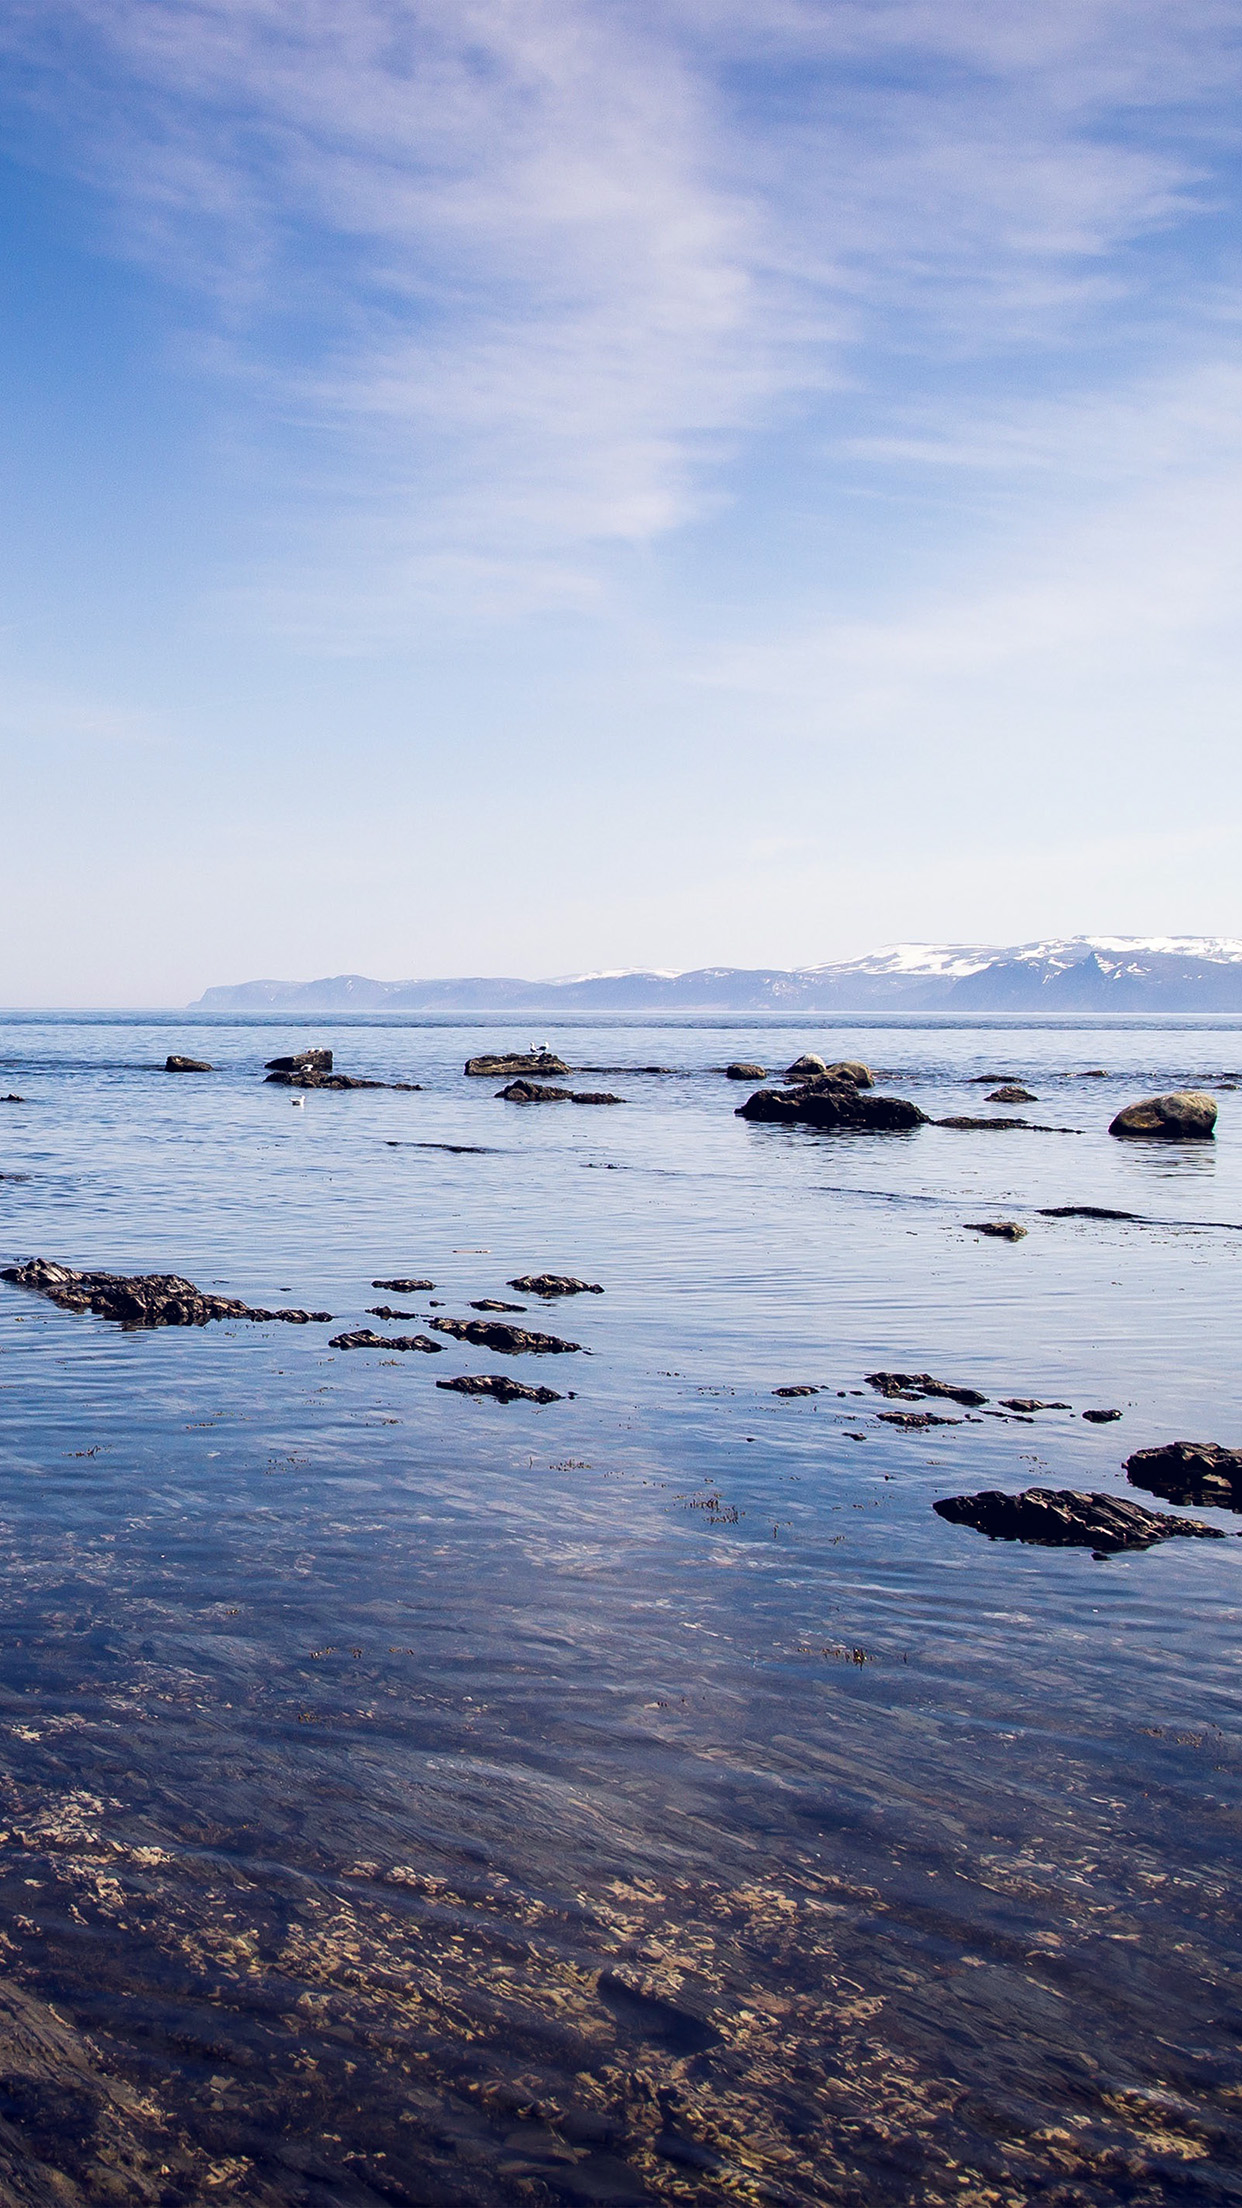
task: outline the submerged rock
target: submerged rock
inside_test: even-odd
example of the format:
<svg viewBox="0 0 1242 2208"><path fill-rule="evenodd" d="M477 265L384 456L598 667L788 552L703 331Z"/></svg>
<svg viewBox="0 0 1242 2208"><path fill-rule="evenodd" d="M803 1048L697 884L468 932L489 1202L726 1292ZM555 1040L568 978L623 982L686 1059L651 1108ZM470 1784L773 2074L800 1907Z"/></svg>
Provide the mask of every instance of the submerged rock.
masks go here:
<svg viewBox="0 0 1242 2208"><path fill-rule="evenodd" d="M767 1078L766 1069L758 1065L740 1061L729 1064L724 1070L726 1078L733 1080L752 1080L761 1081Z"/></svg>
<svg viewBox="0 0 1242 2208"><path fill-rule="evenodd" d="M990 1092L987 1101L1011 1104L1024 1103L1038 1100L1034 1093L1019 1084L1005 1084Z"/></svg>
<svg viewBox="0 0 1242 2208"><path fill-rule="evenodd" d="M82 1272L35 1257L24 1264L3 1269L0 1279L45 1296L60 1308L77 1313L91 1312L131 1328L202 1325L218 1319L239 1318L257 1322L282 1321L295 1324L330 1323L333 1314L295 1309L276 1311L245 1305L242 1301L201 1291L192 1282L175 1275L123 1276L100 1272Z"/></svg>
<svg viewBox="0 0 1242 2208"><path fill-rule="evenodd" d="M15 1104L23 1104L27 1100L13 1091L0 1099L0 1102Z"/></svg>
<svg viewBox="0 0 1242 2208"><path fill-rule="evenodd" d="M1013 1221L990 1221L986 1222L966 1222L967 1229L989 1237L1003 1239L1012 1242L1025 1238L1028 1232L1027 1228Z"/></svg>
<svg viewBox="0 0 1242 2208"><path fill-rule="evenodd" d="M605 1289L599 1284L594 1284L569 1276L561 1276L547 1273L515 1277L507 1284L521 1292L545 1297L570 1296L582 1293L603 1294Z"/></svg>
<svg viewBox="0 0 1242 2208"><path fill-rule="evenodd" d="M497 1096L497 1100L521 1103L546 1103L566 1101L581 1105L605 1105L622 1103L624 1099L607 1092L575 1092L555 1086L544 1086L525 1079L511 1081Z"/></svg>
<svg viewBox="0 0 1242 2208"><path fill-rule="evenodd" d="M1095 1424L1111 1423L1121 1418L1122 1410L1114 1408L1102 1408L1100 1409L1086 1409L1081 1415L1085 1421Z"/></svg>
<svg viewBox="0 0 1242 2208"><path fill-rule="evenodd" d="M389 1090L421 1094L421 1084L402 1082L386 1082L375 1079L356 1077L309 1068L304 1070L273 1070L265 1078L271 1083L304 1089L341 1091L358 1090Z"/></svg>
<svg viewBox="0 0 1242 2208"><path fill-rule="evenodd" d="M789 1385L778 1387L771 1391L774 1396L784 1398L791 1398L812 1396L821 1392L818 1386L802 1384L804 1385Z"/></svg>
<svg viewBox="0 0 1242 2208"><path fill-rule="evenodd" d="M312 1071L331 1072L333 1068L333 1053L330 1049L313 1048L296 1054L276 1058L265 1063L265 1070L271 1072L289 1072Z"/></svg>
<svg viewBox="0 0 1242 2208"><path fill-rule="evenodd" d="M400 1310L386 1304L375 1307L368 1307L368 1315L377 1316L387 1321L400 1320L409 1320L417 1317L417 1313Z"/></svg>
<svg viewBox="0 0 1242 2208"><path fill-rule="evenodd" d="M1149 1098L1124 1107L1109 1124L1109 1134L1121 1138L1152 1138L1168 1140L1204 1140L1213 1139L1217 1116L1216 1101L1206 1092L1187 1090Z"/></svg>
<svg viewBox="0 0 1242 2208"><path fill-rule="evenodd" d="M955 1425L960 1424L962 1420L949 1416L927 1412L886 1412L876 1414L880 1421L904 1429L923 1429L935 1426Z"/></svg>
<svg viewBox="0 0 1242 2208"><path fill-rule="evenodd" d="M937 1500L932 1507L942 1519L983 1532L992 1538L1045 1546L1089 1547L1099 1556L1123 1550L1141 1550L1170 1537L1223 1538L1220 1530L1197 1521L1148 1511L1129 1500L1100 1493L1034 1488L1015 1494L992 1491Z"/></svg>
<svg viewBox="0 0 1242 2208"><path fill-rule="evenodd" d="M1073 1406L1063 1401L1047 1401L1030 1398L1001 1399L1002 1408L1021 1414L1029 1414L1046 1410L1069 1410Z"/></svg>
<svg viewBox="0 0 1242 2208"><path fill-rule="evenodd" d="M485 1299L471 1300L470 1308L478 1311L504 1313L522 1312L526 1307L495 1299Z"/></svg>
<svg viewBox="0 0 1242 2208"><path fill-rule="evenodd" d="M365 1328L330 1337L328 1347L347 1351L358 1348L381 1348L400 1352L417 1351L428 1353L442 1353L443 1345L432 1341L424 1335L385 1337Z"/></svg>
<svg viewBox="0 0 1242 2208"><path fill-rule="evenodd" d="M496 1320L473 1320L437 1319L430 1322L433 1330L479 1346L485 1346L507 1354L560 1354L580 1351L582 1345L540 1332L524 1329Z"/></svg>
<svg viewBox="0 0 1242 2208"><path fill-rule="evenodd" d="M1242 1452L1214 1443L1178 1441L1136 1451L1126 1461L1127 1476L1132 1484L1174 1502L1216 1506L1242 1512Z"/></svg>
<svg viewBox="0 0 1242 2208"><path fill-rule="evenodd" d="M571 1069L557 1056L545 1049L520 1053L482 1054L467 1061L464 1068L465 1075L473 1077L490 1078L528 1074L566 1076Z"/></svg>
<svg viewBox="0 0 1242 2208"><path fill-rule="evenodd" d="M976 1408L988 1402L986 1395L969 1387L942 1382L925 1373L912 1375L893 1372L877 1372L865 1376L869 1386L887 1398L901 1398L912 1400L928 1397L952 1400L968 1408Z"/></svg>
<svg viewBox="0 0 1242 2208"><path fill-rule="evenodd" d="M429 1279L403 1277L374 1279L371 1284L373 1288L406 1294L411 1294L434 1289L437 1283Z"/></svg>
<svg viewBox="0 0 1242 2208"><path fill-rule="evenodd" d="M563 1400L562 1396L548 1387L533 1387L520 1383L506 1375L461 1375L450 1379L436 1381L436 1386L444 1390L470 1396L489 1397L503 1404L524 1400L545 1404Z"/></svg>
<svg viewBox="0 0 1242 2208"><path fill-rule="evenodd" d="M165 1072L196 1073L215 1070L211 1063L175 1054L169 1054L165 1060Z"/></svg>
<svg viewBox="0 0 1242 2208"><path fill-rule="evenodd" d="M1033 1129L1033 1123L1021 1118L977 1117L966 1115L953 1115L939 1120L934 1123L943 1128L961 1131L1009 1131L1021 1128ZM1032 1131L1058 1131L1053 1129L1040 1128Z"/></svg>
<svg viewBox="0 0 1242 2208"><path fill-rule="evenodd" d="M1137 1221L1142 1217L1129 1211L1084 1204L1042 1207L1039 1216L1055 1218L1072 1218L1077 1217L1103 1220L1126 1221Z"/></svg>

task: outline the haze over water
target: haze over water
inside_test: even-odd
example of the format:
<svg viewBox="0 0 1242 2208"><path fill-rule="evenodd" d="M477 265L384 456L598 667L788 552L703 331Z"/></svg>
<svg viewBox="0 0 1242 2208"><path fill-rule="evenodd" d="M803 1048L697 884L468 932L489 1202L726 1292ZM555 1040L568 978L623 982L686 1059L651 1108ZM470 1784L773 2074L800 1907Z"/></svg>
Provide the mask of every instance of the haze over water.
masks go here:
<svg viewBox="0 0 1242 2208"><path fill-rule="evenodd" d="M0 1167L1 1258L180 1275L261 1306L332 1310L335 1326L222 1325L131 1333L0 1284L0 1690L5 1979L53 2006L85 2052L62 2097L9 2084L4 2140L61 2171L80 2199L301 2204L671 2201L1164 2203L1238 2198L1239 1546L1190 1540L1111 1559L992 1543L933 1515L938 1496L1028 1483L1129 1493L1121 1460L1177 1436L1239 1444L1235 1371L1242 1255L1241 1026L967 1023L565 1022L539 1035L623 1107L519 1109L460 1071L467 1055L532 1039L504 1021L10 1016L1 1026ZM976 1074L1024 1079L1050 1132L838 1134L741 1122L729 1059L780 1067L804 1049L863 1059L931 1114L997 1114ZM446 1317L500 1297L582 1352L508 1359L447 1339L439 1356L328 1349L379 1300L429 1319L429 1295L376 1294L374 1280L427 1277ZM1105 1129L1121 1101L1186 1084L1219 1091L1214 1145L1120 1144ZM987 1394L986 1413L916 1433L883 1425L867 1373L924 1370ZM291 1093L261 1080L265 1059L316 1042L333 1045L341 1071L425 1084L422 1092ZM456 1372L504 1370L563 1394L548 1407L469 1401L434 1386ZM505 1284L536 1270L573 1273L606 1291L546 1306ZM1134 1211L1136 1223L1042 1218L1062 1203ZM991 1416L1004 1395L1065 1400L1031 1421ZM967 1222L1004 1217L1029 1228L1017 1245L983 1240ZM212 1076L165 1076L170 1049L213 1060Z"/></svg>

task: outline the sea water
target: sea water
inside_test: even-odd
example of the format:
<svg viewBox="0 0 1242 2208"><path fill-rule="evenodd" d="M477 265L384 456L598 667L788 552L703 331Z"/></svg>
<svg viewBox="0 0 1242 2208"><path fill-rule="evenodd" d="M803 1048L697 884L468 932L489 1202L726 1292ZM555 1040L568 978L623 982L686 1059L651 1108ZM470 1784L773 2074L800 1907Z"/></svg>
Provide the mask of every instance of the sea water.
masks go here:
<svg viewBox="0 0 1242 2208"><path fill-rule="evenodd" d="M760 2199L864 2203L1237 2201L1242 2185L1238 2036L1240 1518L1195 1510L1230 1536L1112 1557L994 1543L933 1513L937 1497L1035 1484L1127 1494L1126 1455L1176 1437L1237 1443L1242 1170L1239 1024L574 1020L225 1018L18 1015L1 1026L0 1185L0 1258L172 1273L253 1305L332 1311L335 1323L129 1331L0 1284L0 1980L72 2034L71 2076L0 2075L0 2147L57 2173L55 2198L339 2204ZM871 1135L744 1122L730 1059L778 1068L804 1049L863 1060L933 1117L1025 1115L1037 1128ZM524 1324L578 1344L566 1354L506 1357L442 1336L439 1354L330 1348L340 1330L409 1334L488 1297L525 1306ZM619 1106L511 1106L461 1068L470 1053L546 1042ZM1187 1084L1219 1096L1215 1143L1119 1143L1106 1130L1121 1102ZM867 1374L927 1371L989 1399L923 1431L892 1427ZM343 1070L422 1089L294 1093L262 1079L266 1059L319 1042ZM561 1399L504 1406L437 1388L455 1373L504 1371ZM547 1305L507 1284L546 1269L604 1289ZM977 1074L1024 1081L1037 1103L993 1106ZM1062 1400L1068 1409L996 1416L1004 1396ZM1132 1221L1045 1217L1071 1203L1132 1212ZM211 1075L166 1075L170 1049L213 1061ZM1012 1244L971 1230L1002 1218L1029 1229ZM391 1275L434 1281L413 1297L374 1288Z"/></svg>

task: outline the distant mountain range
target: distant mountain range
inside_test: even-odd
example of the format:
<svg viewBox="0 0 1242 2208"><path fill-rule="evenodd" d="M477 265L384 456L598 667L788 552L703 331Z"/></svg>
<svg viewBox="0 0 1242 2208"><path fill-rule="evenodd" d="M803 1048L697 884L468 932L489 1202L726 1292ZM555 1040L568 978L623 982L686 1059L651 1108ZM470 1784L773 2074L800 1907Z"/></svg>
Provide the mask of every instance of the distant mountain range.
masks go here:
<svg viewBox="0 0 1242 2208"><path fill-rule="evenodd" d="M832 1013L932 1011L1017 1014L1242 1013L1242 939L1082 937L1007 947L899 945L847 962L790 970L711 967L682 972L639 970L592 973L536 982L501 976L384 982L348 974L299 983L265 980L208 988L190 1011L429 1012L433 1011Z"/></svg>

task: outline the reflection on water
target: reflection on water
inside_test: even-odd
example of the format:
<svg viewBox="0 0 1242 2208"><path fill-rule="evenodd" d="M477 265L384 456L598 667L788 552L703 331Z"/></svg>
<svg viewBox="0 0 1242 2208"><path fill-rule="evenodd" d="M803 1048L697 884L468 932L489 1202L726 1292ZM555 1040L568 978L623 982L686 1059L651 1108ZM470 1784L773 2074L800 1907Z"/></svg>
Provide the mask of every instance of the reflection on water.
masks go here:
<svg viewBox="0 0 1242 2208"><path fill-rule="evenodd" d="M303 2203L568 2201L1097 2202L1237 2198L1238 1548L1187 1542L1112 1561L993 1545L934 1516L938 1495L1034 1482L1122 1491L1128 1450L1180 1434L1236 1442L1237 1237L1205 1223L1242 1220L1232 1094L1213 1150L1110 1142L1106 1123L1129 1096L1212 1079L1236 1038L1218 1029L566 1027L547 1038L570 1063L674 1067L612 1079L625 1110L507 1108L459 1067L504 1027L275 1022L168 1027L17 1022L0 1031L4 1083L28 1098L0 1122L3 1256L179 1273L253 1302L332 1309L333 1329L243 1326L133 1334L0 1288L1 1773L0 2171L16 2200ZM781 1065L805 1047L879 1063L934 1116L987 1111L973 1073L1018 1075L1064 1132L852 1138L738 1122L739 1090L704 1069L743 1056ZM329 1351L328 1333L365 1324L376 1277L428 1277L445 1316L505 1297L586 1347L572 1358L503 1360L446 1337L439 1359ZM923 1433L881 1425L867 1372L929 1370L988 1395L985 1410ZM346 1069L424 1083L424 1093L288 1094L256 1078L264 1058L325 1039ZM435 1378L501 1367L566 1391L560 1404L501 1408L437 1391ZM546 1308L505 1283L545 1268L605 1283L606 1295ZM1065 1398L1072 1408L1027 1419L992 1415L1004 1394ZM995 1214L1029 1226L1021 1244L982 1242L964 1223ZM1040 1218L1088 1202L1183 1224ZM155 1071L174 1047L222 1067L198 1082Z"/></svg>

